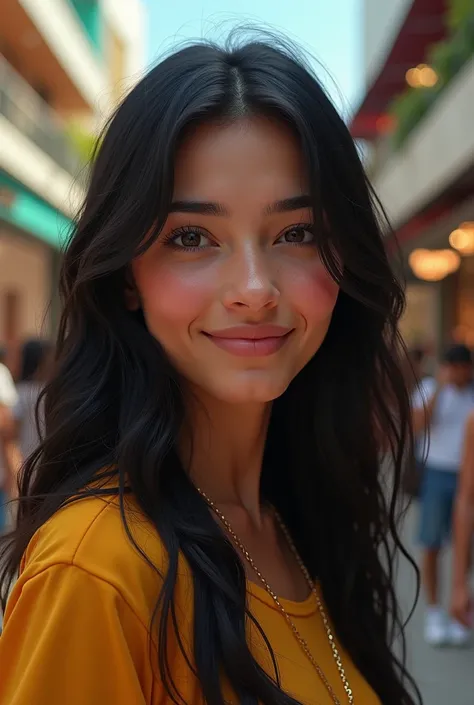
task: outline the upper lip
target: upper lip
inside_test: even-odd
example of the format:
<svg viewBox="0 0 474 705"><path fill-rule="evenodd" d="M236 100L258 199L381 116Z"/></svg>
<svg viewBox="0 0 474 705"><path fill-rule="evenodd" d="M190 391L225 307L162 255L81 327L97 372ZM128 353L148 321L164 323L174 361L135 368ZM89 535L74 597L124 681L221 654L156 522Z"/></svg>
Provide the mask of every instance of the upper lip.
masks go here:
<svg viewBox="0 0 474 705"><path fill-rule="evenodd" d="M215 337L231 339L251 339L255 340L260 339L278 337L282 337L292 331L292 328L271 324L255 324L251 325L243 325L226 328L221 330L205 331L207 335Z"/></svg>

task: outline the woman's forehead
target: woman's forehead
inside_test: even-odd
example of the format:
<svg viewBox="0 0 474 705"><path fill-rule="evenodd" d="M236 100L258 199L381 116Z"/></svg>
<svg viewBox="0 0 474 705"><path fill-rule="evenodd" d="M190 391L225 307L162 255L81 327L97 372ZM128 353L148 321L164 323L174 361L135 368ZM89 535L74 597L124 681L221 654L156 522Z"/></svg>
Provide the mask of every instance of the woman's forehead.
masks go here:
<svg viewBox="0 0 474 705"><path fill-rule="evenodd" d="M263 199L269 202L297 196L307 192L306 171L298 141L292 131L282 123L259 117L236 122L227 125L205 124L193 131L183 143L178 151L175 164L174 193L173 200L214 200L235 202L240 197L257 191Z"/></svg>

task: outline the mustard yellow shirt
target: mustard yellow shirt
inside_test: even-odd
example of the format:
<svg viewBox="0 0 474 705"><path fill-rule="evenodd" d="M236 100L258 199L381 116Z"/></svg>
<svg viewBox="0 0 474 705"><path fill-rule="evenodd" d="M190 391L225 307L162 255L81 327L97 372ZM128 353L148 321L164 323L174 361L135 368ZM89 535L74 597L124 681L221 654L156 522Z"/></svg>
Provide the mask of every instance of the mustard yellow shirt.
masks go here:
<svg viewBox="0 0 474 705"><path fill-rule="evenodd" d="M150 662L148 639L150 621L160 588L160 578L141 557L126 536L116 502L99 498L78 500L56 513L34 536L25 555L20 576L12 592L5 615L3 634L0 638L0 705L161 705L171 703L160 681L156 658ZM305 705L331 705L332 701L283 617L262 588L249 582L249 608L264 630L275 652L283 688ZM281 601L304 637L343 705L347 702L314 597L303 602ZM187 653L192 657L193 593L189 568L181 557L176 592L176 605L180 631ZM159 537L148 521L133 506L127 517L135 538L160 570L166 570L166 554ZM173 677L187 705L203 704L199 686L174 640L170 638L170 661ZM344 653L345 669L353 690L356 705L379 705L378 699ZM255 656L273 676L269 658L258 635L250 629L249 638Z"/></svg>

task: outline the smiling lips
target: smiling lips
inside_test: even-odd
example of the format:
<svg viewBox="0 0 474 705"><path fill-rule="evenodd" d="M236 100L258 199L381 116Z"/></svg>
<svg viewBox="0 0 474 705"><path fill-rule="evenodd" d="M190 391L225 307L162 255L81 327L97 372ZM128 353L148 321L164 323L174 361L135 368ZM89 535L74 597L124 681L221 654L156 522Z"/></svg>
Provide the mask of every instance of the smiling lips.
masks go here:
<svg viewBox="0 0 474 705"><path fill-rule="evenodd" d="M255 325L236 326L231 328L209 332L204 332L207 338L224 350L237 356L250 357L259 357L272 355L283 347L294 329L276 325Z"/></svg>

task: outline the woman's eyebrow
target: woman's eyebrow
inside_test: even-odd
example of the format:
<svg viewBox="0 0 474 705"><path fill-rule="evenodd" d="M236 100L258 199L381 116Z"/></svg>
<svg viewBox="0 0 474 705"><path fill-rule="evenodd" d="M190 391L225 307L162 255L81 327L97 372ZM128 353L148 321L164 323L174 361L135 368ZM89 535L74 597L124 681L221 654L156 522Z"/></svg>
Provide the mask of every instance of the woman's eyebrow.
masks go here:
<svg viewBox="0 0 474 705"><path fill-rule="evenodd" d="M197 214L221 216L229 216L229 210L221 204L215 202L178 200L173 202L170 207L169 212L193 213Z"/></svg>
<svg viewBox="0 0 474 705"><path fill-rule="evenodd" d="M223 216L227 216L231 213L224 205L216 202L204 201L197 201L177 200L172 203L170 207L169 212L191 213L204 215ZM283 213L310 207L311 205L311 198L307 195L299 195L279 200L267 206L264 211L266 215L271 215L277 213Z"/></svg>
<svg viewBox="0 0 474 705"><path fill-rule="evenodd" d="M309 195L300 195L280 200L266 207L265 212L268 215L279 213L283 213L310 207L313 205Z"/></svg>

